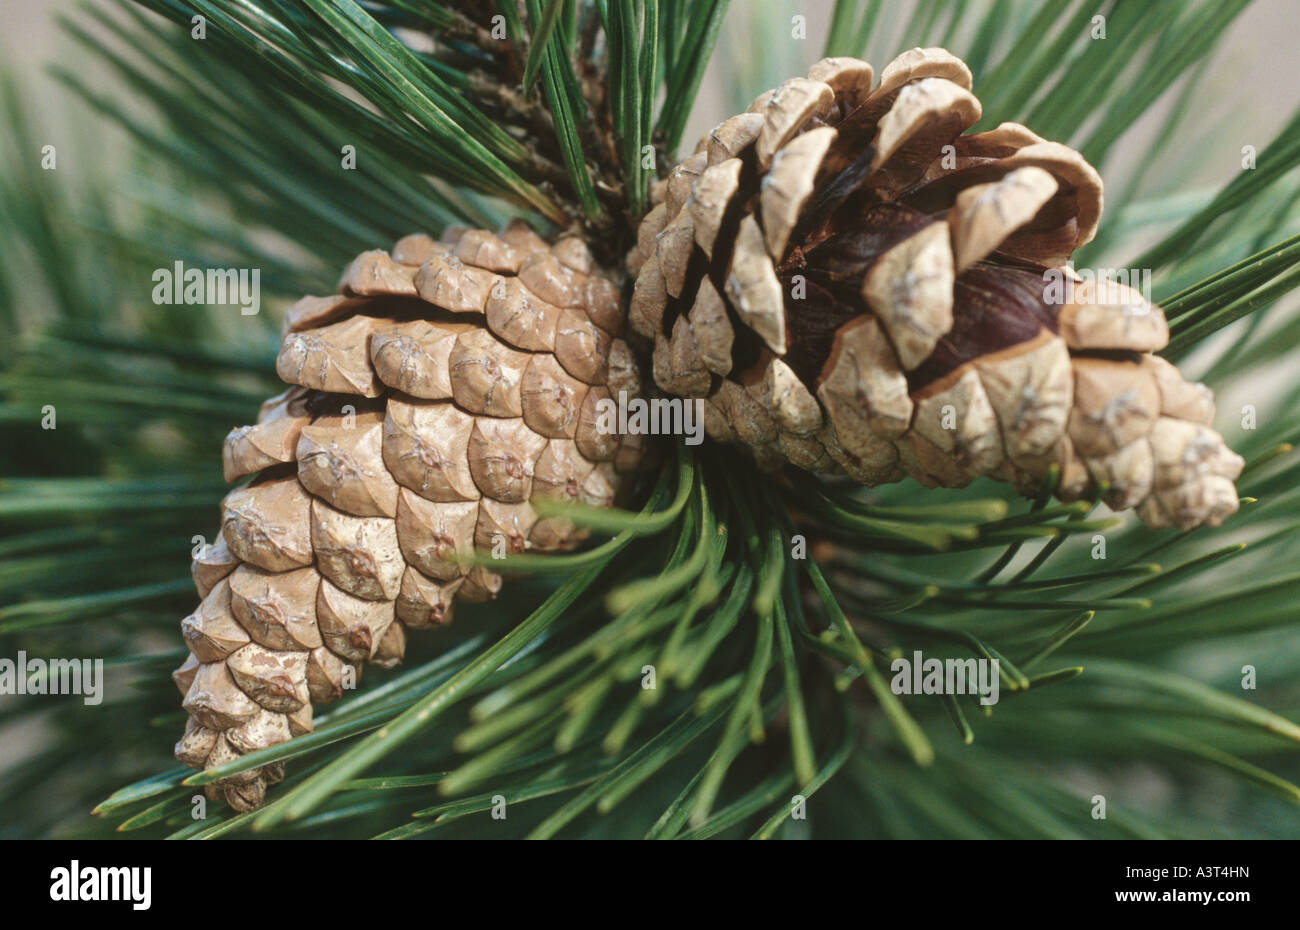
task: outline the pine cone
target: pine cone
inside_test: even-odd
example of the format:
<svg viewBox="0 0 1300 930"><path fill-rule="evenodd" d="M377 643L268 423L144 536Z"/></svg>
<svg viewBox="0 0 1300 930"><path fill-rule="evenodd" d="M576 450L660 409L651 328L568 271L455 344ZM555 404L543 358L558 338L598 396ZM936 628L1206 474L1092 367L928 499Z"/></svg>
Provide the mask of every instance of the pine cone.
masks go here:
<svg viewBox="0 0 1300 930"><path fill-rule="evenodd" d="M1059 467L1056 495L1070 501L1103 486L1111 508L1134 508L1153 527L1217 525L1238 506L1234 483L1243 463L1210 427L1214 407L1208 388L1186 382L1174 366L1151 354L1167 344L1164 314L1130 287L1083 281L1064 263L1095 235L1102 206L1102 180L1077 152L1010 122L986 132L964 134L982 115L966 65L940 48L907 51L885 68L876 86L868 63L848 58L825 59L717 126L655 191L657 203L641 224L627 267L638 276L628 315L632 329L653 342L653 378L664 391L703 400L707 433L716 440L743 444L769 470L789 463L875 485L911 476L926 486L965 487L977 474L1012 482L1025 494L1036 493L1052 465Z"/></svg>
<svg viewBox="0 0 1300 930"><path fill-rule="evenodd" d="M181 627L192 654L174 674L190 716L175 757L192 768L210 767L312 730L312 703L334 701L366 662L388 667L402 660L407 630L448 624L455 599L483 602L499 591L501 577L463 559L474 550L570 549L586 535L563 517L539 518L529 501L547 496L609 506L643 453L637 437L610 435L597 428L599 399L640 392L638 368L620 333L624 313L614 281L597 271L585 243L570 236L551 246L524 225L514 222L498 236L481 230L452 231L439 243L422 234L402 238L391 252L364 252L345 271L337 297L304 297L287 313L277 372L293 388L264 403L256 424L231 431L222 450L226 480L255 476L224 499L221 538L194 559L193 575L202 603ZM209 786L208 794L244 811L255 808L283 772L279 764L251 770Z"/></svg>

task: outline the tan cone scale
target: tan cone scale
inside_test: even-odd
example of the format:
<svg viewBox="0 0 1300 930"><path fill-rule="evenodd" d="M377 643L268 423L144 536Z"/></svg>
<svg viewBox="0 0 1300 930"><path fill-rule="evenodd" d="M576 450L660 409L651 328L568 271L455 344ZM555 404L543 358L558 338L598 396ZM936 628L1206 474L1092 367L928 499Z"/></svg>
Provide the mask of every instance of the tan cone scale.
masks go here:
<svg viewBox="0 0 1300 930"><path fill-rule="evenodd" d="M250 478L223 501L221 537L194 560L193 575L202 603L181 625L192 655L173 675L190 716L175 757L195 769L210 767L312 730L312 704L337 700L368 663L391 667L403 657L407 631L449 623L455 599L480 602L496 595L501 576L464 560L476 550L544 552L572 548L585 534L562 517L539 518L530 502L547 496L601 506L612 505L626 474L638 467L642 451L637 437L609 435L598 427L597 401L620 393L640 394L639 370L621 333L623 313L615 281L598 270L584 242L570 236L550 245L522 223L512 223L499 233L455 229L438 242L425 235L406 236L390 252L365 252L346 269L336 296L303 298L287 313L276 371L292 388L265 403L255 424L231 431L222 450L225 475L230 482ZM255 808L284 772L279 764L251 770L209 786L208 794L242 811Z"/></svg>
<svg viewBox="0 0 1300 930"><path fill-rule="evenodd" d="M1067 265L1071 252L1094 238L1102 208L1102 180L1077 152L1012 123L968 134L982 114L966 65L941 48L915 49L890 62L876 81L870 64L850 58L829 58L756 99L747 112L721 122L659 186L627 263L636 280L628 316L633 330L653 343L653 379L666 392L703 399L708 435L747 447L765 469L794 465L875 485L911 476L927 486L963 487L979 474L1010 482L1034 494L1053 465L1060 469L1056 494L1069 501L1104 487L1110 507L1134 509L1152 527L1217 525L1239 505L1234 482L1243 464L1211 427L1214 410L1209 389L1185 381L1175 367L1154 355L1169 339L1164 314L1130 287L1078 277Z"/></svg>

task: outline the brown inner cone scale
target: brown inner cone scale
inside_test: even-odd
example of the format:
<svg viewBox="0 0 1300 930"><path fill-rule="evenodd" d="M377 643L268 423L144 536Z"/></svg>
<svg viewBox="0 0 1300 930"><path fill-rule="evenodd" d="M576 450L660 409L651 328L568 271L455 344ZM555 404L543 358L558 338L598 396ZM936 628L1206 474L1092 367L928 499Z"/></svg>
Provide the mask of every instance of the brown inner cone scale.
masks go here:
<svg viewBox="0 0 1300 930"><path fill-rule="evenodd" d="M831 352L837 330L852 319L872 312L861 292L863 280L882 254L930 225L945 221L906 204L911 200L932 206L950 190L927 196L930 186L949 188L947 184L920 185L898 200L883 200L861 187L869 179L863 167L872 154L870 149L827 183L820 197L802 212L792 244L775 268L782 287L789 349L783 358L812 392ZM954 290L952 327L921 366L907 373L908 386L913 393L979 356L1028 341L1044 329L1057 334L1057 310L1044 299L1045 266L993 253L957 278ZM692 256L682 297L670 301L664 316L664 335L669 335L678 315L689 311L700 279L707 274L721 294L734 249L716 247L711 261L698 248ZM762 226L761 211L754 210L760 183L753 166L753 149L743 154L740 192L729 202L717 243L732 245L742 216L753 214ZM762 342L750 328L739 324L732 313L737 340L733 356L735 371L745 371L762 362ZM1039 213L1051 217L1050 202ZM984 171L981 180L997 179Z"/></svg>
<svg viewBox="0 0 1300 930"><path fill-rule="evenodd" d="M943 222L958 193L973 184L996 182L1007 172L995 165L979 165L909 187L890 200L872 186L871 164L876 150L869 144L881 114L879 102L868 101L849 112L839 124L840 136L821 164L811 197L800 212L784 255L774 264L782 288L788 349L784 358L807 388L814 392L840 326L871 310L862 294L862 282L881 255L930 224ZM956 283L952 327L923 365L907 374L912 392L931 384L976 357L1030 340L1042 329L1057 333L1057 311L1043 299L1045 266L993 252ZM757 207L764 178L757 165L757 150L751 145L737 153L741 164L737 190L727 204L711 258L698 248L693 250L679 298L670 297L662 319L663 335L670 338L676 318L689 312L704 276L723 294L741 219L752 215L762 229L763 211ZM750 328L741 324L727 303L736 337L732 371L744 372L762 363L762 342ZM1041 207L1024 228L1056 228L1062 223L1060 202L1067 189ZM911 175L921 176L932 158L922 149L909 168ZM831 124L814 116L803 131Z"/></svg>

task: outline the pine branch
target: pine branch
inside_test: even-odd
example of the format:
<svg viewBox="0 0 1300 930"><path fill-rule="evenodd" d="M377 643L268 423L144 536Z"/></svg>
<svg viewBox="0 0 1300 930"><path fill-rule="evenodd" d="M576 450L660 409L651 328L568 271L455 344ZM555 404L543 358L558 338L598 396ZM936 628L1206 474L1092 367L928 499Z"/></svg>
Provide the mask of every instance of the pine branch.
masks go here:
<svg viewBox="0 0 1300 930"><path fill-rule="evenodd" d="M7 438L0 492L0 639L78 655L94 649L140 683L91 727L69 706L50 712L59 737L5 776L0 805L13 829L44 833L138 775L96 808L103 822L78 829L217 838L259 827L303 835L467 836L498 793L528 813L511 827L533 835L776 836L791 828L791 794L817 795L816 833L883 836L1187 836L1210 829L1187 803L1159 816L1117 802L1104 822L1086 816L1087 799L1040 775L1040 761L1094 768L1142 761L1178 777L1206 771L1267 798L1233 834L1286 834L1297 829L1294 592L1296 475L1300 387L1251 388L1277 410L1236 444L1251 457L1240 491L1257 500L1220 531L1153 533L1098 507L1022 502L1001 485L921 493L911 483L867 491L794 474L765 485L726 451L675 449L628 512L563 511L599 536L591 548L547 562L517 556L515 582L491 612L470 613L407 667L318 719L317 731L201 774L165 767L176 699L146 632L174 637L176 618L192 607L185 567L193 534L211 526L221 488L210 451L266 394L273 333L232 333L211 310L140 324L138 282L177 255L262 266L284 296L310 291L352 254L414 229L499 221L505 211L466 188L568 224L619 230L644 208L652 179L640 153L676 151L727 5L723 2L535 3L497 40L467 4L201 1L209 44L189 40L189 5L149 0L171 23L131 14L107 20L110 45L69 20L67 33L111 68L145 113L65 64L60 78L135 143L140 178L122 185L130 211L84 211L72 192L13 154L17 175L0 180L7 254L35 258L26 268L0 263L6 323L33 288L53 316L73 322L30 339L0 376L0 426ZM1128 62L1080 38L1093 9L994 2L955 9L924 2L904 38L966 46L991 116L1091 127L1083 145L1098 160L1117 147L1123 131L1208 55L1241 4L1188 4L1164 18L1137 4L1104 5ZM1300 335L1300 321L1271 309L1296 283L1294 213L1268 201L1294 177L1294 120L1265 151L1257 168L1203 199L1165 203L1176 230L1137 262L1162 266L1176 353L1249 314L1211 370L1216 389L1283 357ZM920 648L937 656L999 658L1007 699L990 719L970 697L896 696L887 683L892 660ZM189 820L195 787L248 767L295 758L289 781L263 812ZM837 2L828 50L853 55L880 38L887 4ZM1274 659L1242 700L1236 659L1189 676L1188 647ZM40 150L15 90L6 81L3 116L15 154ZM56 774L70 781L68 801L33 809L30 792ZM91 283L66 272L97 261L112 242L113 281ZM1132 226L1111 223L1104 245L1132 255ZM404 46L395 28L435 33L433 53ZM361 142L360 171L339 171L335 152ZM35 431L46 403L59 409L59 430ZM1092 558L1095 533L1104 532L1111 560ZM1131 66L1150 77L1137 92L1122 77ZM1153 178L1153 199L1178 181ZM801 535L809 558L791 557Z"/></svg>

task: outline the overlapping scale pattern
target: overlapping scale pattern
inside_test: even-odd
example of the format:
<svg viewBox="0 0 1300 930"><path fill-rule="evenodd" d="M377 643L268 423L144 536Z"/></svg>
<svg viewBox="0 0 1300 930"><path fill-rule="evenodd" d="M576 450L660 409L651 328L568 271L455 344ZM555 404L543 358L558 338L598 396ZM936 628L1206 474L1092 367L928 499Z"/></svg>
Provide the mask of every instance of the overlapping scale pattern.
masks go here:
<svg viewBox="0 0 1300 930"><path fill-rule="evenodd" d="M302 298L286 315L277 372L290 388L264 404L255 423L232 430L222 450L226 480L245 481L223 500L221 535L194 560L193 575L202 602L181 624L191 655L173 675L190 716L175 756L188 766L206 768L311 730L313 705L338 699L369 663L387 667L401 661L408 631L449 623L455 600L482 601L494 597L503 580L486 566L465 561L476 551L543 552L572 548L585 534L563 517L540 517L531 504L543 496L608 506L643 454L639 438L602 432L595 402L621 392L640 393L640 371L621 333L624 316L616 283L597 268L584 242L570 236L551 245L520 222L499 232L455 229L438 241L426 235L407 236L389 252L366 251L346 269L336 296ZM284 772L279 764L251 770L209 786L208 793L240 810L254 809Z"/></svg>
<svg viewBox="0 0 1300 930"><path fill-rule="evenodd" d="M653 345L653 378L667 393L702 399L709 436L747 447L765 469L793 464L875 485L911 476L927 486L963 487L979 474L1010 482L1029 495L1056 469L1056 494L1067 501L1103 488L1112 508L1133 508L1153 527L1217 525L1239 505L1234 483L1243 464L1211 427L1215 408L1209 391L1154 354L1169 340L1164 314L1132 287L1077 275L1068 262L1073 251L1093 239L1102 211L1102 180L1078 152L1010 122L984 132L968 132L982 116L966 65L943 49L913 49L887 65L877 81L869 63L832 57L756 99L747 112L722 121L659 185L626 264L636 279L628 315L631 327Z"/></svg>

